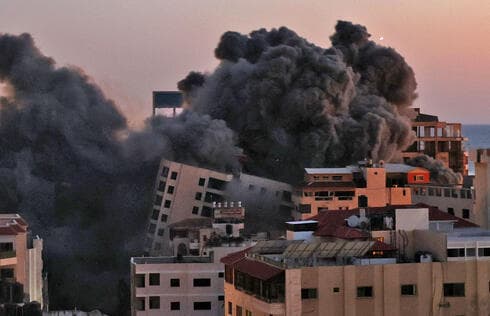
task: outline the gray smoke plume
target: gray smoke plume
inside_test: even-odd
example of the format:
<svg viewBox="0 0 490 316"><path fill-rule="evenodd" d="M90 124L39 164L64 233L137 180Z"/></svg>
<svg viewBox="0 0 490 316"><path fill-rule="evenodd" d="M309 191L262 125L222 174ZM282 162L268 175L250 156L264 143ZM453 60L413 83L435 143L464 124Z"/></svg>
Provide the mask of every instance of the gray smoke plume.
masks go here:
<svg viewBox="0 0 490 316"><path fill-rule="evenodd" d="M221 62L213 73L205 75L193 72L179 83L179 87L185 94L190 107L195 111L224 121L238 134L238 143L248 158L244 169L251 173L289 181L300 180L303 167L343 166L367 158L390 161L398 159L400 152L413 142L415 136L411 130L410 118L413 112L409 107L416 96L416 83L413 71L403 58L393 49L380 46L371 41L365 27L340 20L331 39L333 46L327 49L316 46L285 27L269 30L261 29L246 35L227 31L222 37L214 53Z"/></svg>
<svg viewBox="0 0 490 316"><path fill-rule="evenodd" d="M46 57L36 48L30 34L16 36L0 34L0 82L8 84L9 95L0 98L0 198L2 210L10 212L18 211L26 218L34 232L45 239L50 289L50 308L55 309L69 309L75 307L86 309L99 308L117 315L123 315L130 296L117 295L118 291L128 291L119 279L128 277L129 255L141 255L141 240L150 207L154 180L159 161L163 157L223 170L237 168L240 149L236 147L234 135L224 122L186 111L176 119L158 117L147 120L145 129L139 132L129 130L125 119L116 107L80 69L56 66L53 59ZM122 302L121 309L115 307Z"/></svg>
<svg viewBox="0 0 490 316"><path fill-rule="evenodd" d="M450 169L444 166L442 162L438 160L432 158L426 155L422 155L411 159L407 162L407 164L418 167L424 168L430 171L431 183L442 185L451 185L460 184L463 182L463 178L460 173L456 173Z"/></svg>

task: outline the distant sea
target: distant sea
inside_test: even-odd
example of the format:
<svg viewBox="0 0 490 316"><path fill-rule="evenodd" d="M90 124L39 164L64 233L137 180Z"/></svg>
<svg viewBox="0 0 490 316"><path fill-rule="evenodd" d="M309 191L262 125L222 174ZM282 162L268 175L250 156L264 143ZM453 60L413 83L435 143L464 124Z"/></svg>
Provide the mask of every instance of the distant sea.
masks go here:
<svg viewBox="0 0 490 316"><path fill-rule="evenodd" d="M490 125L462 125L462 133L464 137L468 138L468 140L465 144L465 149L468 150L479 148L490 148ZM474 174L474 165L470 160L469 165L469 174L472 175Z"/></svg>
<svg viewBox="0 0 490 316"><path fill-rule="evenodd" d="M468 150L478 148L490 148L490 125L462 125L462 132L463 136L469 138L464 147Z"/></svg>

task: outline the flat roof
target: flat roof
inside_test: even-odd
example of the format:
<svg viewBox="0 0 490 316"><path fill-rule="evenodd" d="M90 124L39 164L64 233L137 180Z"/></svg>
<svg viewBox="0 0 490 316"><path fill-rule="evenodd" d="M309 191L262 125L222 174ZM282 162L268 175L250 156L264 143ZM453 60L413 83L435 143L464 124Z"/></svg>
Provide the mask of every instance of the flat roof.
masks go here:
<svg viewBox="0 0 490 316"><path fill-rule="evenodd" d="M212 263L213 261L211 257L195 256L184 256L180 257L170 256L164 257L131 257L131 263L136 264L171 264L178 263L176 264L193 263Z"/></svg>
<svg viewBox="0 0 490 316"><path fill-rule="evenodd" d="M305 172L308 174L351 174L353 171L351 167L345 167L343 168L305 168Z"/></svg>

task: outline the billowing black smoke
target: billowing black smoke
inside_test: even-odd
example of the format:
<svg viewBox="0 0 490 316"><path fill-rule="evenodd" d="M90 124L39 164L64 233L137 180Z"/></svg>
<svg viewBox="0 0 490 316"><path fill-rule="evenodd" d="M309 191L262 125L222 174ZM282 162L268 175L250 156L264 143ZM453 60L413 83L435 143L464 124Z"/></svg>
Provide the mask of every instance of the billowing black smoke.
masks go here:
<svg viewBox="0 0 490 316"><path fill-rule="evenodd" d="M381 47L370 41L365 27L340 21L332 38L333 47L326 49L313 45L287 28L254 31L247 36L232 32L224 33L215 53L222 62L212 74L192 73L177 86L184 91L189 108L175 119L159 117L147 120L145 130L137 132L129 130L125 119L116 107L80 69L56 67L53 60L41 54L28 34L18 36L0 35L0 83L7 83L9 95L0 98L0 204L5 211L19 210L31 225L34 232L44 238L47 251L51 308L102 309L121 316L129 301L127 285L119 280L128 276L128 257L132 254L141 255L142 242L158 162L162 157L223 170L237 169L241 148L247 157L245 167L249 173L291 181L299 180L303 167L343 166L364 158L394 160L413 140L410 124L410 106L415 96L416 85L413 72L400 55L390 48Z"/></svg>
<svg viewBox="0 0 490 316"><path fill-rule="evenodd" d="M128 278L128 261L131 254L141 255L141 242L152 193L155 174L159 161L163 157L220 169L237 169L237 158L241 151L235 145L234 135L224 122L187 111L175 119L159 117L147 121L144 131L136 132L128 130L126 120L116 107L80 69L57 67L52 59L42 55L28 33L18 36L0 35L0 82L8 84L10 93L0 99L0 202L3 211L14 212L19 211L31 225L34 232L44 238L47 252L51 309L76 307L86 309L100 308L122 315L113 308L120 303L127 304L130 296L117 295L118 291L124 291L124 283L118 282L122 278Z"/></svg>
<svg viewBox="0 0 490 316"><path fill-rule="evenodd" d="M396 160L402 150L411 144L414 139L410 124L412 111L409 107L416 96L416 83L413 72L401 55L392 49L380 46L369 40L369 35L364 27L341 21L337 23L335 35L330 36L333 46L327 49L316 46L285 27L269 30L261 29L245 35L234 32L225 32L214 53L221 63L213 73L205 75L193 72L179 83L179 88L185 92L190 107L196 112L223 120L238 134L238 143L248 158L245 168L252 173L289 181L300 179L303 167L342 166L367 158L390 161Z"/></svg>

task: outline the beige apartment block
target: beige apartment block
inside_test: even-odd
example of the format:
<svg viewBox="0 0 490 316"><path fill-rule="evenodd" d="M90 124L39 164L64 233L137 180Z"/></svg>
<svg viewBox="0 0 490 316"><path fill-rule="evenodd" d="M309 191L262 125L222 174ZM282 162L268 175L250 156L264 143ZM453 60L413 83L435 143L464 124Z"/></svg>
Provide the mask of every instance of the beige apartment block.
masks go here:
<svg viewBox="0 0 490 316"><path fill-rule="evenodd" d="M224 247L216 250L215 256L203 257L194 256L184 257L143 257L131 259L131 268L132 316L179 315L213 316L224 315L224 265L218 261L223 256L243 249L243 247Z"/></svg>
<svg viewBox="0 0 490 316"><path fill-rule="evenodd" d="M236 316L243 315L265 316L276 315L298 316L303 315L357 315L361 316L402 315L490 315L489 301L490 261L474 261L463 262L436 262L356 266L356 265L311 267L299 269L288 269L283 272L284 293L282 298L271 300L238 289L231 283L225 283L226 315Z"/></svg>
<svg viewBox="0 0 490 316"><path fill-rule="evenodd" d="M18 302L19 298L14 298L15 302L11 303L19 303L37 301L43 306L43 279L42 275L43 265L42 255L43 245L43 241L38 236L31 238L28 234L28 224L19 214L0 214L0 275L1 279L12 284L9 291L15 292L18 285L22 287L24 295Z"/></svg>

